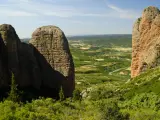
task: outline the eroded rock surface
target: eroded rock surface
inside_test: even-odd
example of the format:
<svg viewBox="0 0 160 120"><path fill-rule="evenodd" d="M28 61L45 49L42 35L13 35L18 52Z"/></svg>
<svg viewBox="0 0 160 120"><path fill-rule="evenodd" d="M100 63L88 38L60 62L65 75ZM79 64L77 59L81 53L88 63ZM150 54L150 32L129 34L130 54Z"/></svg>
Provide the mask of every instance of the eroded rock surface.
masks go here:
<svg viewBox="0 0 160 120"><path fill-rule="evenodd" d="M7 48L6 48L2 38L1 37L0 35L0 87L2 88L3 87L7 87L9 83L10 80L9 77L8 63Z"/></svg>
<svg viewBox="0 0 160 120"><path fill-rule="evenodd" d="M138 75L147 69L153 68L159 65L160 65L160 11L158 8L150 6L143 11L142 17L138 19L135 23L133 27L132 40L132 50L133 48L132 54L132 58L131 73L131 77L134 77Z"/></svg>
<svg viewBox="0 0 160 120"><path fill-rule="evenodd" d="M32 39L28 42L31 44L43 55L51 67L56 71L60 72L66 79L67 80L63 81L63 87L66 96L71 96L75 86L74 83L74 66L71 54L69 48L68 42L64 34L58 27L54 26L43 26L34 31L33 35L32 33ZM52 86L54 84L49 84L49 81L44 81L44 84L47 84ZM44 65L41 66L45 67Z"/></svg>

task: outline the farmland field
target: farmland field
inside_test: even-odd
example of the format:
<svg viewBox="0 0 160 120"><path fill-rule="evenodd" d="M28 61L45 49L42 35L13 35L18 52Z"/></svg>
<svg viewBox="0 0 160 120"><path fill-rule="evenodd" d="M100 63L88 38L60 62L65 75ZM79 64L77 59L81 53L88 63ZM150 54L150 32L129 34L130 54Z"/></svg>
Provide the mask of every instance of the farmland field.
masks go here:
<svg viewBox="0 0 160 120"><path fill-rule="evenodd" d="M98 36L76 37L68 38L69 40L70 47L73 57L75 65L76 79L76 87L81 89L81 90L95 85L102 84L106 84L109 82L113 84L116 83L120 84L126 82L129 78L130 80L130 75L131 55L131 50L132 52L131 45L131 36L127 35L121 35L109 36L105 35L103 36Z"/></svg>

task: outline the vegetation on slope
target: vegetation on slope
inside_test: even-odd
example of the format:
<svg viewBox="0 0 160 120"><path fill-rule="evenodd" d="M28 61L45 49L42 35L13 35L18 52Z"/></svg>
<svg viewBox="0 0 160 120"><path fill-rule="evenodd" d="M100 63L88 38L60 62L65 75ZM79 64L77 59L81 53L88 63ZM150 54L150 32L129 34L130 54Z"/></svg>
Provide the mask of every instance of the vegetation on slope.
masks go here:
<svg viewBox="0 0 160 120"><path fill-rule="evenodd" d="M159 95L160 93L160 67L156 67L158 68L154 68L149 70L144 73L143 73L135 78L131 79L131 81L123 86L123 89L129 91L125 93L125 97L130 99L132 97L138 94L145 93L151 93L151 92L156 94Z"/></svg>

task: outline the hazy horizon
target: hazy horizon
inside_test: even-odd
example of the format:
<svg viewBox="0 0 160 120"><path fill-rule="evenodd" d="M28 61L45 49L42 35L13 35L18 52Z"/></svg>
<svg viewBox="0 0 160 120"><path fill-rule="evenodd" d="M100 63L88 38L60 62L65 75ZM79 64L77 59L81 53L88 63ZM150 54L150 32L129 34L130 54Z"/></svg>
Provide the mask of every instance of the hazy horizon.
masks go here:
<svg viewBox="0 0 160 120"><path fill-rule="evenodd" d="M116 36L121 35L133 35L131 34L88 34L84 35L82 34L80 35L66 35L66 37L86 37L99 36L111 36L111 35L115 36L118 35ZM25 37L23 38L19 38L22 39L30 39L32 37Z"/></svg>

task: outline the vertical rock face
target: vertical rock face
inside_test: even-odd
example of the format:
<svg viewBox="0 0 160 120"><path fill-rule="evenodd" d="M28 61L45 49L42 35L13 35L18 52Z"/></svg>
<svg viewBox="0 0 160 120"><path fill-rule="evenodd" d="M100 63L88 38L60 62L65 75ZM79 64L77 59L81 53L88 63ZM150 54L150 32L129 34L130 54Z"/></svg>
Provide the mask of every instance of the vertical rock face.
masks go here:
<svg viewBox="0 0 160 120"><path fill-rule="evenodd" d="M2 88L3 87L7 87L9 83L9 78L8 63L7 50L4 43L2 37L1 39L1 34L0 37L0 87Z"/></svg>
<svg viewBox="0 0 160 120"><path fill-rule="evenodd" d="M135 23L133 27L132 40L132 58L131 73L131 77L134 77L138 75L147 69L156 67L156 66L160 65L160 11L158 8L150 6L143 11L142 17L138 19Z"/></svg>
<svg viewBox="0 0 160 120"><path fill-rule="evenodd" d="M66 80L63 81L63 88L66 96L71 96L75 86L74 83L74 66L71 54L69 48L68 42L64 34L58 27L54 26L43 26L34 31L33 35L32 33L32 39L28 42L31 44L43 55L49 64L54 70L60 72L64 77L65 75ZM47 84L45 80L43 84ZM44 67L43 64L42 66Z"/></svg>
<svg viewBox="0 0 160 120"><path fill-rule="evenodd" d="M1 36L7 49L8 57L8 65L10 69L11 70L16 74L18 74L19 70L19 65L18 61L19 63L18 56L18 49L20 45L20 40L17 35L14 29L11 25L4 24L0 26L0 30Z"/></svg>
<svg viewBox="0 0 160 120"><path fill-rule="evenodd" d="M52 97L57 98L61 85L63 88L65 97L71 97L74 89L74 66L71 54L69 49L68 42L64 34L58 27L52 26L48 26L39 28L33 33L32 40L30 40L30 44L22 43L19 38L14 29L11 25L4 24L0 26L0 33L2 37L0 37L0 89L9 88L11 82L10 75L12 71L15 76L16 80L16 84L18 84L18 88L25 92L29 92L37 96L41 96Z"/></svg>

